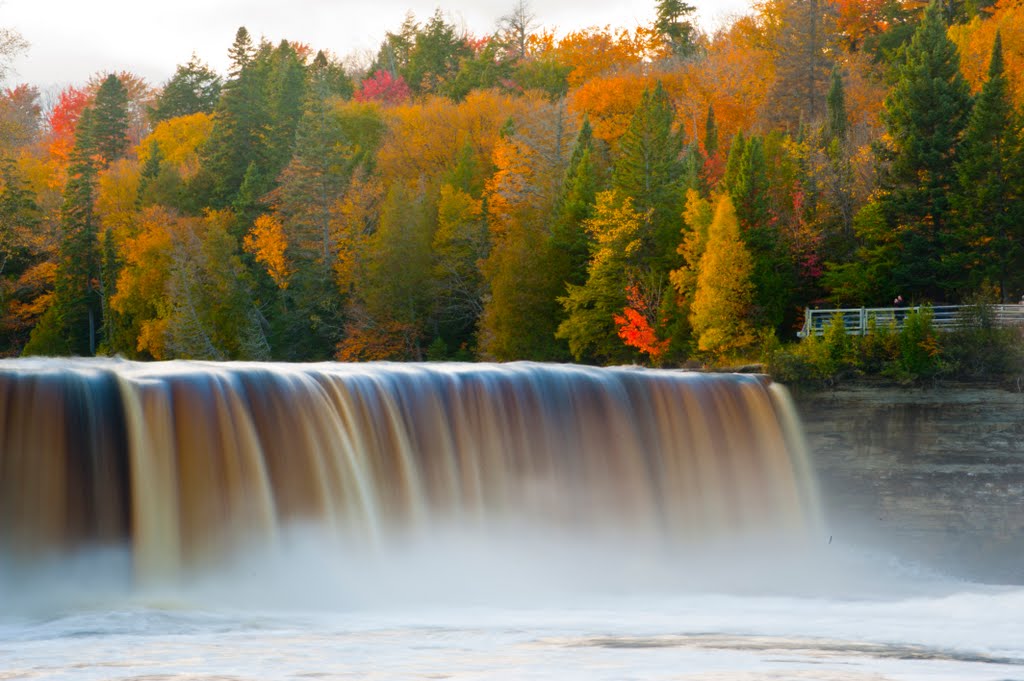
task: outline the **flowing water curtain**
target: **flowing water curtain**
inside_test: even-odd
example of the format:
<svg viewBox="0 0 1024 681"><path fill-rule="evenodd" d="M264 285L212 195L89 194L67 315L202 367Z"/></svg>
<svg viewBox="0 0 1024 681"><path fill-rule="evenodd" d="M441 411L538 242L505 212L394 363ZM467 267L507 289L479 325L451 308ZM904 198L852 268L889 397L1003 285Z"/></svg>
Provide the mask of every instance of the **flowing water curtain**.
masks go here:
<svg viewBox="0 0 1024 681"><path fill-rule="evenodd" d="M274 546L282 531L296 524L321 526L356 551L454 526L486 534L516 526L606 542L648 542L678 547L765 532L795 535L814 531L818 519L814 489L796 419L784 391L761 377L535 364L480 365L139 363L97 360L15 361L0 363L0 546L15 553L73 550L84 545L131 543L139 575L166 576L223 559L232 550L254 544Z"/></svg>

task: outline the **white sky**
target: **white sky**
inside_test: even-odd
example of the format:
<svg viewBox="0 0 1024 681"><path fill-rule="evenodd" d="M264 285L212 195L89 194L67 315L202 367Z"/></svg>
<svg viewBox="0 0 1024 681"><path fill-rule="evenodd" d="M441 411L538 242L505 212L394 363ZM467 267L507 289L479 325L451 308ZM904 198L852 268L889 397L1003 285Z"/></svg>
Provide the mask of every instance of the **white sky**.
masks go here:
<svg viewBox="0 0 1024 681"><path fill-rule="evenodd" d="M264 37L275 43L283 39L308 43L313 49L324 49L342 57L360 51L375 51L387 30L397 30L407 11L412 10L420 21L427 19L438 6L455 22L477 35L491 34L499 17L511 10L516 0L161 0L0 0L0 26L16 30L31 44L28 52L14 62L8 84L28 82L49 93L69 84L81 85L94 74L127 69L159 86L173 74L176 65L187 61L193 52L222 75L228 66L226 54L238 27L244 25L255 38ZM653 22L655 0L530 0L530 6L540 25L560 32L592 26L632 27ZM704 27L714 27L750 6L749 0L690 0L698 9L698 20Z"/></svg>

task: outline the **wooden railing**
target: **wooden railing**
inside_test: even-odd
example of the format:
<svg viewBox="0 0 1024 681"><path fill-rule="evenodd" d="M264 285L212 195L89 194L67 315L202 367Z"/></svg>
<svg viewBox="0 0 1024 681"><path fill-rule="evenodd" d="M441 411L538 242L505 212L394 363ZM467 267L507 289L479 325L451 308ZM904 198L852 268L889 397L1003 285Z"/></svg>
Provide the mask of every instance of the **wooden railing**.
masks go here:
<svg viewBox="0 0 1024 681"><path fill-rule="evenodd" d="M878 329L894 324L896 329L901 328L904 318L912 311L920 310L920 307L885 307L883 308L861 308L807 309L805 313L805 323L798 335L805 338L812 333L820 336L837 313L841 314L847 333L860 336L866 332L872 319ZM970 324L970 316L965 314L975 306L962 305L931 306L933 316L932 325L939 330L950 331ZM1000 326L1024 326L1024 304L995 304L989 306L993 322Z"/></svg>

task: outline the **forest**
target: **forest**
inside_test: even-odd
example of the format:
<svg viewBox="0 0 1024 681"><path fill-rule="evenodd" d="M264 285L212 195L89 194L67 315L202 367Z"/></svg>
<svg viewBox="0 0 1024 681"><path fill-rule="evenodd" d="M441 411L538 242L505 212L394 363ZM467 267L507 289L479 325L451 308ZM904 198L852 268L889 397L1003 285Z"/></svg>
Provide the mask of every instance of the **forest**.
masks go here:
<svg viewBox="0 0 1024 681"><path fill-rule="evenodd" d="M1020 300L1024 286L1024 0L766 0L709 35L694 20L695 9L681 0L657 0L650 26L585 28L559 34L538 25L526 0L519 0L487 36L467 35L438 10L428 18L410 16L384 38L372 62L358 68L323 47L253 36L241 27L228 47L231 69L220 75L193 56L157 86L124 69L66 88L48 105L31 85L11 85L0 94L0 355L117 355L134 359L284 360L524 360L667 365L726 363L794 339L806 306L887 305L899 294L913 304Z"/></svg>

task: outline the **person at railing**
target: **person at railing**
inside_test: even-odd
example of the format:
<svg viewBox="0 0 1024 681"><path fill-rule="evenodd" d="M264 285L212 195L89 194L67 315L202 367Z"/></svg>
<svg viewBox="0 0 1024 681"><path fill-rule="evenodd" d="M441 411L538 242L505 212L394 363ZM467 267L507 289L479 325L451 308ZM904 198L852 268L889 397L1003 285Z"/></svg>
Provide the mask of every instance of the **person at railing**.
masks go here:
<svg viewBox="0 0 1024 681"><path fill-rule="evenodd" d="M893 301L893 306L895 309L894 313L897 323L902 322L905 314L904 309L906 307L906 303L902 295L899 293Z"/></svg>

